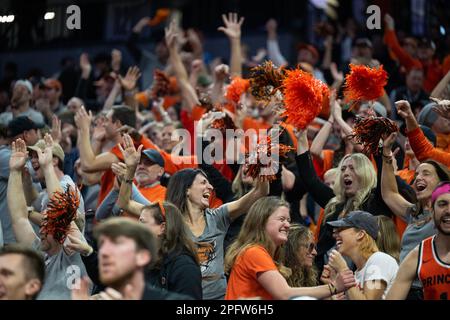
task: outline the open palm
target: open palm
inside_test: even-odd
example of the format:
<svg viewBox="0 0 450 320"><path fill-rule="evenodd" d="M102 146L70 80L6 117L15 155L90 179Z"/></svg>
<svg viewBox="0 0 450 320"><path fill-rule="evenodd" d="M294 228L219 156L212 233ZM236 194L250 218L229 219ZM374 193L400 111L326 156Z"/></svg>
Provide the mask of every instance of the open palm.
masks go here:
<svg viewBox="0 0 450 320"><path fill-rule="evenodd" d="M241 17L238 21L238 14L236 13L229 13L227 18L227 16L226 15L222 15L222 17L225 27L219 27L218 30L223 32L230 38L240 38L241 34L241 27L244 21L244 17Z"/></svg>
<svg viewBox="0 0 450 320"><path fill-rule="evenodd" d="M21 139L18 139L14 142L12 142L12 151L9 163L10 169L11 170L22 170L25 164L28 157L28 154L25 142Z"/></svg>
<svg viewBox="0 0 450 320"><path fill-rule="evenodd" d="M123 140L122 144L119 144L119 148L121 151L123 155L125 163L128 167L134 167L134 168L139 164L143 145L139 146L138 150L137 151L135 147L132 139L128 134L124 134L123 136Z"/></svg>

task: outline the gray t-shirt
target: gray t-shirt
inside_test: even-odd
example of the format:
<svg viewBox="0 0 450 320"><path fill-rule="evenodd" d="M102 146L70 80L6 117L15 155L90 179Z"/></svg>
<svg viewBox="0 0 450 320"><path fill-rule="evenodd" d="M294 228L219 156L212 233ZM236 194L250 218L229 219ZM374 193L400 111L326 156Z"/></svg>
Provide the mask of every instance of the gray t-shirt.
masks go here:
<svg viewBox="0 0 450 320"><path fill-rule="evenodd" d="M402 262L409 252L415 248L423 240L436 234L437 232L433 221L431 212L427 211L415 217L409 214L407 217L407 221L408 225L403 234L401 244L400 258L400 262Z"/></svg>
<svg viewBox="0 0 450 320"><path fill-rule="evenodd" d="M69 256L62 248L58 253L52 256L45 254L45 278L43 287L37 298L39 300L71 300L71 292L75 283L79 278L87 275L86 269L79 253L75 253ZM40 251L40 239L36 238L32 245L33 249Z"/></svg>
<svg viewBox="0 0 450 320"><path fill-rule="evenodd" d="M202 279L203 299L207 300L218 299L223 299L225 295L227 286L226 279L224 272L224 253L223 244L226 233L231 222L228 212L227 204L215 209L205 209L206 225L203 234L198 237L191 235L198 247L197 252L199 258L202 275Z"/></svg>

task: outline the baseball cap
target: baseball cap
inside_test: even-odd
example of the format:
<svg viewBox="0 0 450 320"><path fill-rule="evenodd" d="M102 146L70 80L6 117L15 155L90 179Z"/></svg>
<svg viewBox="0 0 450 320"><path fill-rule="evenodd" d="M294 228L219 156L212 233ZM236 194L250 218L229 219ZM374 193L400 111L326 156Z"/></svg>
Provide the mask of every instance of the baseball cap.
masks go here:
<svg viewBox="0 0 450 320"><path fill-rule="evenodd" d="M145 156L146 156L153 162L164 168L165 162L164 160L158 151L153 149L147 149L142 152Z"/></svg>
<svg viewBox="0 0 450 320"><path fill-rule="evenodd" d="M25 131L31 130L34 129L40 129L44 127L44 125L42 124L37 124L28 117L26 116L20 116L16 118L9 122L8 127L8 136L11 137L15 137L21 134Z"/></svg>
<svg viewBox="0 0 450 320"><path fill-rule="evenodd" d="M438 119L439 115L432 108L436 105L435 101L424 106L422 110L420 112L417 118L417 122L421 125L423 125L430 128L433 126L434 122Z"/></svg>
<svg viewBox="0 0 450 320"><path fill-rule="evenodd" d="M48 79L44 81L44 86L47 88L55 89L59 91L62 91L62 85L60 81L56 79L48 78L50 79Z"/></svg>
<svg viewBox="0 0 450 320"><path fill-rule="evenodd" d="M31 95L33 92L33 87L32 83L28 80L17 80L14 85L14 88L19 85L25 86L29 91Z"/></svg>
<svg viewBox="0 0 450 320"><path fill-rule="evenodd" d="M366 231L372 238L376 240L378 236L379 229L376 217L369 213L365 211L352 211L346 216L336 221L327 222L327 224L335 228L346 227L352 227L360 229Z"/></svg>
<svg viewBox="0 0 450 320"><path fill-rule="evenodd" d="M362 47L366 47L373 48L372 42L367 38L360 38L355 41L355 46Z"/></svg>
<svg viewBox="0 0 450 320"><path fill-rule="evenodd" d="M63 163L65 157L64 152L62 148L58 143L54 142L52 148L53 156L55 156L61 160ZM28 146L28 149L35 151L39 150L43 151L45 149L46 145L44 140L42 139L32 146Z"/></svg>

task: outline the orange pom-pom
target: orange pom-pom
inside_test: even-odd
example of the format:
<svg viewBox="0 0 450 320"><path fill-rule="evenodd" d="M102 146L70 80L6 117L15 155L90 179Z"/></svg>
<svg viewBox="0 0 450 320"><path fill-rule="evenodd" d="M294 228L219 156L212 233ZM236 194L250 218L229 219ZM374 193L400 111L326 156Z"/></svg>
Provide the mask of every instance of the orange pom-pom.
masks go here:
<svg viewBox="0 0 450 320"><path fill-rule="evenodd" d="M290 71L287 71L287 75L283 82L285 111L282 116L287 116L286 122L292 125L298 129L303 129L320 113L324 97L329 95L329 90L326 84L319 80L314 78L311 74L298 69Z"/></svg>
<svg viewBox="0 0 450 320"><path fill-rule="evenodd" d="M240 77L234 77L230 85L228 86L227 91L225 97L230 101L235 102L233 103L238 103L242 94L244 94L249 89L250 85L250 81L246 79L244 79Z"/></svg>
<svg viewBox="0 0 450 320"><path fill-rule="evenodd" d="M369 101L377 99L383 95L383 89L387 82L388 76L382 65L377 68L371 68L367 66L350 64L351 71L346 77L346 81L344 94L346 101L353 103L359 101Z"/></svg>

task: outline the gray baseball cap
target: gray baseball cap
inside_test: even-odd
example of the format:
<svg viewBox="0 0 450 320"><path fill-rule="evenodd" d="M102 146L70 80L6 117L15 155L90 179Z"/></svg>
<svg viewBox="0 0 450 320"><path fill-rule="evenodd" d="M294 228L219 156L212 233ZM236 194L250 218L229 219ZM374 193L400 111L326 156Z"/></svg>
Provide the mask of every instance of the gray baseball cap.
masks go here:
<svg viewBox="0 0 450 320"><path fill-rule="evenodd" d="M376 217L369 213L365 211L352 211L346 216L338 220L330 222L327 222L327 224L335 228L348 227L352 227L360 229L366 231L372 238L376 240L378 236L379 229Z"/></svg>
<svg viewBox="0 0 450 320"><path fill-rule="evenodd" d="M439 115L433 110L433 107L437 105L436 104L435 101L424 106L423 108L420 112L417 118L417 122L421 125L427 126L427 127L431 128L434 123L438 119Z"/></svg>

